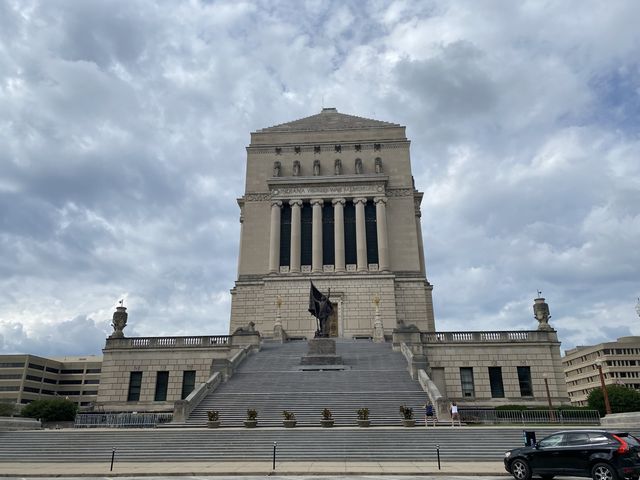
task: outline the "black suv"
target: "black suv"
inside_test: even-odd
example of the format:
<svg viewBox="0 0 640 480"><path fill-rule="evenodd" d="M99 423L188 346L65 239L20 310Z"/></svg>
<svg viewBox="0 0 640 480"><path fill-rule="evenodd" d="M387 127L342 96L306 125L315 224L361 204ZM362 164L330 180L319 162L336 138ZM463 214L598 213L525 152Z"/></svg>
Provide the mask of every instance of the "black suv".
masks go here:
<svg viewBox="0 0 640 480"><path fill-rule="evenodd" d="M529 480L533 474L541 476L543 480L549 480L556 476L570 476L591 477L595 480L639 479L640 470L640 440L627 433L614 433L601 430L571 430L554 433L534 445L506 451L504 459L505 468L517 480Z"/></svg>

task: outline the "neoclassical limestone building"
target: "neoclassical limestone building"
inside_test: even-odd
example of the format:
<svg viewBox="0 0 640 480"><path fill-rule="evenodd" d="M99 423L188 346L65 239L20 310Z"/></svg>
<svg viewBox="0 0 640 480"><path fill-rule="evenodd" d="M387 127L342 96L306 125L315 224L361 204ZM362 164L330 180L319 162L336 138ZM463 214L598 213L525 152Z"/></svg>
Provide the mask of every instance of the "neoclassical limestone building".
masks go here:
<svg viewBox="0 0 640 480"><path fill-rule="evenodd" d="M246 193L238 200L242 223L238 277L232 292L230 332L252 320L260 332L270 334L277 318L288 336L312 338L316 327L315 320L307 311L310 279L321 291L328 292L335 308L329 324L332 336L347 338L372 335L376 299L384 334L389 335L398 323L413 324L424 331L435 330L432 300L432 285L427 281L420 223L420 205L423 194L415 188L412 176L408 140L403 126L339 113L335 108L323 108L320 114L253 132L247 151Z"/></svg>

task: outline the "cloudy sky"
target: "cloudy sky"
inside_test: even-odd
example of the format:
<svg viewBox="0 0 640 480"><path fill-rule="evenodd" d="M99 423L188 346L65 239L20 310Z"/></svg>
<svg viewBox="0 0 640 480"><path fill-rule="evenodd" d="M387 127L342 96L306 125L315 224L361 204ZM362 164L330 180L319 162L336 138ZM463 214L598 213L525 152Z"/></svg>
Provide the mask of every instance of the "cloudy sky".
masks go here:
<svg viewBox="0 0 640 480"><path fill-rule="evenodd" d="M100 353L117 300L124 298L130 314L127 335L227 334L239 236L239 212L235 199L243 194L245 151L250 131L318 113L323 105L347 113L407 125L417 188L425 193L422 209L428 276L433 285L438 330L535 329L531 304L539 288L547 299L564 348L640 333L640 322L634 308L640 287L640 2L632 1L314 1L222 1L200 2L0 0L0 353L24 352L45 355Z"/></svg>

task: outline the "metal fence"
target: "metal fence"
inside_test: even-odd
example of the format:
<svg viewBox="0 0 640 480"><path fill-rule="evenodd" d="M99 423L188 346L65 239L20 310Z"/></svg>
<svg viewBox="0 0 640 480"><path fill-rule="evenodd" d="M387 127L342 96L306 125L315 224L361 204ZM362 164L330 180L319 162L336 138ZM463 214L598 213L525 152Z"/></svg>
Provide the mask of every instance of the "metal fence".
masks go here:
<svg viewBox="0 0 640 480"><path fill-rule="evenodd" d="M138 413L128 412L126 413L102 413L80 414L76 415L74 426L76 428L93 428L97 427L116 428L151 428L155 427L159 424L171 422L173 413Z"/></svg>
<svg viewBox="0 0 640 480"><path fill-rule="evenodd" d="M600 425L600 416L598 410L504 410L482 409L460 409L460 413L461 421L467 424L519 424L523 425L534 424L569 425L573 424L580 425Z"/></svg>

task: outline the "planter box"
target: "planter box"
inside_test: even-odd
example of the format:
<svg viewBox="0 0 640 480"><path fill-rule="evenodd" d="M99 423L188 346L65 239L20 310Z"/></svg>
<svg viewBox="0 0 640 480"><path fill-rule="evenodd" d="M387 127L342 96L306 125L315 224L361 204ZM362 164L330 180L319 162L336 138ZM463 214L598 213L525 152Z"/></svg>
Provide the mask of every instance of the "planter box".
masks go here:
<svg viewBox="0 0 640 480"><path fill-rule="evenodd" d="M370 425L370 421L369 419L363 420L365 419L358 419L357 422L359 427L369 427Z"/></svg>
<svg viewBox="0 0 640 480"><path fill-rule="evenodd" d="M220 426L220 420L215 420L217 421L207 421L207 427L210 428L219 428Z"/></svg>
<svg viewBox="0 0 640 480"><path fill-rule="evenodd" d="M414 419L402 419L402 422L405 427L414 427L415 425L416 420Z"/></svg>
<svg viewBox="0 0 640 480"><path fill-rule="evenodd" d="M326 420L324 419L320 421L322 427L324 428L328 428L333 427L334 423L334 420L332 419Z"/></svg>
<svg viewBox="0 0 640 480"><path fill-rule="evenodd" d="M285 428L292 428L296 426L297 421L295 420L283 420L283 424Z"/></svg>
<svg viewBox="0 0 640 480"><path fill-rule="evenodd" d="M257 420L245 420L244 422L244 426L247 428L253 428L257 427Z"/></svg>

